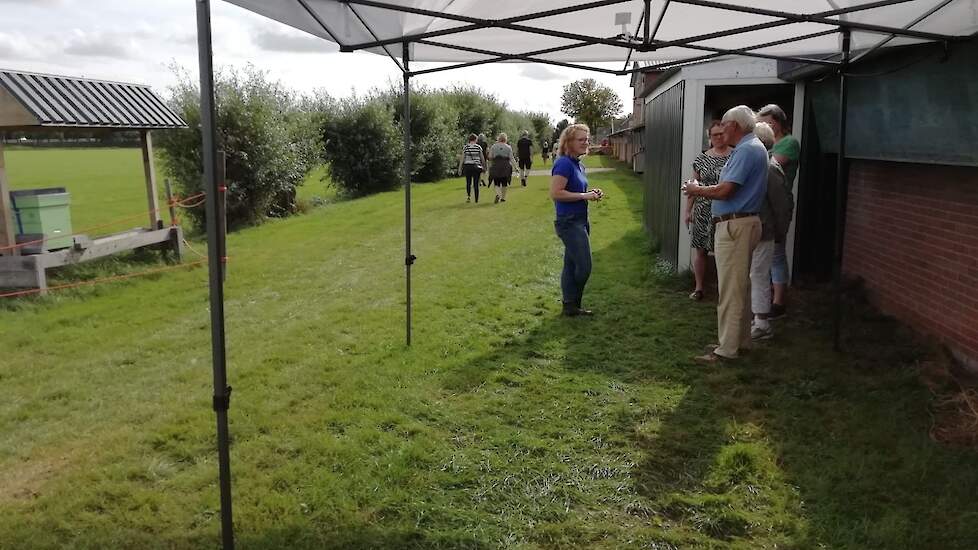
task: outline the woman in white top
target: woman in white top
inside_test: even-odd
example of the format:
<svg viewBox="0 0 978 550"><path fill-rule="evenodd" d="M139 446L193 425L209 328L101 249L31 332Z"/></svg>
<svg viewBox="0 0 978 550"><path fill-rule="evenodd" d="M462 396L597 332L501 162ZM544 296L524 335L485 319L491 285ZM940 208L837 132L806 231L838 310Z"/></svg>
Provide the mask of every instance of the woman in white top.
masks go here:
<svg viewBox="0 0 978 550"><path fill-rule="evenodd" d="M481 175L484 171L487 163L483 149L477 142L477 136L474 134L469 134L467 143L463 148L458 169L458 175L466 177L466 191L467 197L466 202L470 202L473 188L475 192L475 202L479 203L479 180Z"/></svg>

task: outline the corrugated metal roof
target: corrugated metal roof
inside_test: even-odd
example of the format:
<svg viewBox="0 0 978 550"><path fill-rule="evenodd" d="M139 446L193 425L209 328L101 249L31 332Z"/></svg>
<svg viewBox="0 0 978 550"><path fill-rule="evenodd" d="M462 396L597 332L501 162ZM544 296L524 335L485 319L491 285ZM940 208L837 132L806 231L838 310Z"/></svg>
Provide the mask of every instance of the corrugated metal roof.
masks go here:
<svg viewBox="0 0 978 550"><path fill-rule="evenodd" d="M28 111L45 127L80 127L137 129L184 128L187 124L174 112L147 86L142 85L4 70L0 70L0 84Z"/></svg>

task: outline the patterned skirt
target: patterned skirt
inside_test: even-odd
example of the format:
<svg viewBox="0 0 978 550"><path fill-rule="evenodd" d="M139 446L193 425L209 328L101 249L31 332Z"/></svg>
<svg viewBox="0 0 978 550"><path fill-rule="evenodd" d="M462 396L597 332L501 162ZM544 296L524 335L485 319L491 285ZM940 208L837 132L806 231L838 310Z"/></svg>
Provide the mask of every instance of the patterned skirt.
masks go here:
<svg viewBox="0 0 978 550"><path fill-rule="evenodd" d="M715 226L712 221L711 204L712 200L698 197L694 201L692 221L689 228L691 248L697 248L709 251L713 251L714 247L714 230Z"/></svg>

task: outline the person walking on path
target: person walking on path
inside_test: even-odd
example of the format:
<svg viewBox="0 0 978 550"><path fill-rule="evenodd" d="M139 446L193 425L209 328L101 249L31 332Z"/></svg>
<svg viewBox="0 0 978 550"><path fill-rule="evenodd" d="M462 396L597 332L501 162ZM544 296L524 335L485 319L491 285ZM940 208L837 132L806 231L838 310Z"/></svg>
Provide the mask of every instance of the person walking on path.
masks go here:
<svg viewBox="0 0 978 550"><path fill-rule="evenodd" d="M490 180L495 186L496 196L494 202L497 203L506 201L506 192L511 180L514 169L514 157L512 147L507 143L508 139L507 134L503 133L498 135L497 142L490 147L488 156L490 160L489 174Z"/></svg>
<svg viewBox="0 0 978 550"><path fill-rule="evenodd" d="M798 170L800 154L800 145L797 139L790 134L791 128L785 112L776 104L768 104L758 112L758 121L768 123L774 132L775 143L771 151L773 157L783 169L785 176L784 184L793 204L793 191L794 181ZM771 320L782 317L786 314L785 297L787 285L789 281L785 241L775 244L772 263L773 301L771 311Z"/></svg>
<svg viewBox="0 0 978 550"><path fill-rule="evenodd" d="M718 277L719 301L717 310L719 345L706 355L695 357L698 362L715 363L722 359L737 359L740 350L750 347L750 293L749 272L752 255L761 237L761 223L758 216L766 194L768 167L768 152L753 133L757 117L749 107L740 105L727 111L721 119L727 144L734 146L734 150L721 172L720 183L714 186L703 186L694 182L685 182L682 187L686 195L707 197L713 200L711 207L715 225L715 253Z"/></svg>
<svg viewBox="0 0 978 550"><path fill-rule="evenodd" d="M467 197L466 202L471 202L472 191L474 188L475 199L475 203L479 203L479 180L487 165L486 159L484 151L477 143L477 136L474 134L469 134L467 143L463 148L458 171L459 175L465 176L466 182L466 191Z"/></svg>
<svg viewBox="0 0 978 550"><path fill-rule="evenodd" d="M527 130L523 130L521 137L517 143L518 165L520 172L521 185L526 188L527 182L528 173L532 165L532 141Z"/></svg>
<svg viewBox="0 0 978 550"><path fill-rule="evenodd" d="M549 162L550 150L549 144L547 140L544 140L542 143L541 153L542 159L543 164L545 165Z"/></svg>
<svg viewBox="0 0 978 550"><path fill-rule="evenodd" d="M692 264L695 282L695 287L688 297L699 302L703 298L706 266L708 253L714 249L714 225L712 221L711 202L709 198L687 196L686 205L685 223L689 231L691 247L693 251ZM722 168L726 162L732 150L726 143L722 124L715 120L706 131L711 147L696 157L692 164L694 179L704 186L716 185Z"/></svg>
<svg viewBox="0 0 978 550"><path fill-rule="evenodd" d="M488 159L488 151L489 145L486 137L484 133L479 133L477 137L477 144L482 148L483 152L483 156ZM481 185L488 187L491 185L491 182L487 184L484 178L480 180Z"/></svg>
<svg viewBox="0 0 978 550"><path fill-rule="evenodd" d="M760 340L773 338L773 330L769 321L771 306L771 272L773 252L777 243L783 243L790 222L793 204L785 188L785 175L780 165L772 155L769 159L766 196L760 214L762 229L760 241L753 252L750 269L751 293L751 306L753 314L753 325L751 329L751 340ZM757 122L754 132L769 152L775 143L774 132L767 123Z"/></svg>
<svg viewBox="0 0 978 550"><path fill-rule="evenodd" d="M562 299L562 315L569 316L591 315L593 311L582 308L584 289L591 273L592 263L589 235L588 201L602 200L603 192L597 188L588 190L588 184L581 158L588 152L589 128L583 124L573 124L564 129L560 136L557 156L554 161L549 197L554 201L556 213L554 224L556 233L565 246L561 283Z"/></svg>

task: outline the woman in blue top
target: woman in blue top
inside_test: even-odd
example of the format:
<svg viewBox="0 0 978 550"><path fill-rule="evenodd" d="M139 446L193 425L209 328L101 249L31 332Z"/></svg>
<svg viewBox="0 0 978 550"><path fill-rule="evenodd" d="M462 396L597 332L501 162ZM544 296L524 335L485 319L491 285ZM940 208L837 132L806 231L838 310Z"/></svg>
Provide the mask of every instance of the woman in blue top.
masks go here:
<svg viewBox="0 0 978 550"><path fill-rule="evenodd" d="M550 197L554 201L556 210L555 231L565 246L564 263L561 278L563 308L562 313L567 316L590 315L592 311L582 308L583 291L591 271L591 256L589 238L588 201L601 200L603 192L597 188L589 190L581 159L588 151L589 139L589 128L583 124L574 124L563 130L552 170Z"/></svg>

